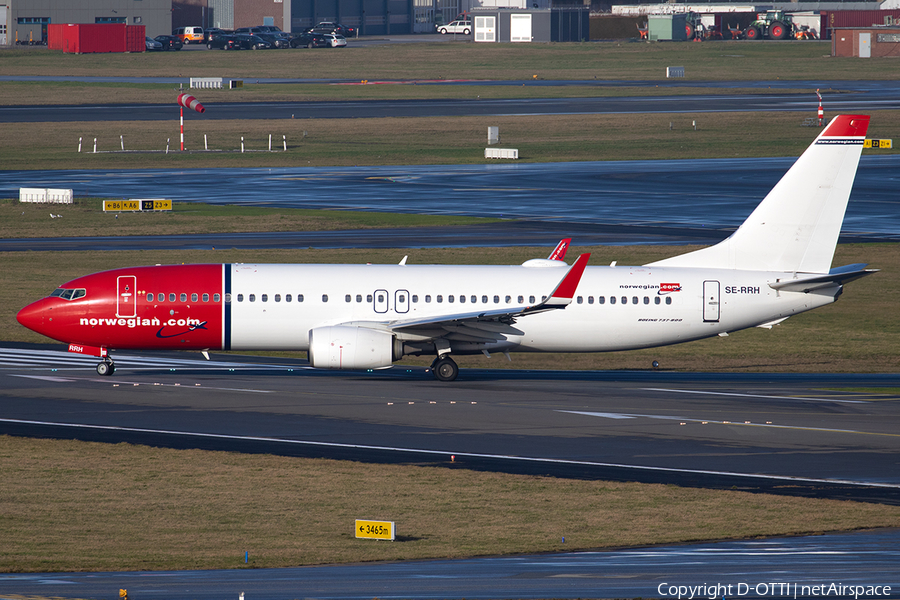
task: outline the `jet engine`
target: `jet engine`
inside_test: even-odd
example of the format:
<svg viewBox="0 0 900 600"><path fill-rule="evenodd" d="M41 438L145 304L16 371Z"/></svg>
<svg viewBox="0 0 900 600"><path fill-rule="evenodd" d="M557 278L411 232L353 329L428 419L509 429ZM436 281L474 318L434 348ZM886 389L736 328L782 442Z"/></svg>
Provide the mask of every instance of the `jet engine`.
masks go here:
<svg viewBox="0 0 900 600"><path fill-rule="evenodd" d="M389 367L394 360L402 358L402 348L391 333L367 328L348 326L330 326L311 329L309 335L309 362L314 368L333 369L367 369Z"/></svg>

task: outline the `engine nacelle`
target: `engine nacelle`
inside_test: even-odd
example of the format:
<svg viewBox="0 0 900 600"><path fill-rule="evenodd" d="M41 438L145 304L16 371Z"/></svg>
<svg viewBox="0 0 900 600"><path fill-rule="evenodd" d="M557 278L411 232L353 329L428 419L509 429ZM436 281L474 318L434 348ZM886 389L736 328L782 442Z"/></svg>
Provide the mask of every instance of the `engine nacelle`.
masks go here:
<svg viewBox="0 0 900 600"><path fill-rule="evenodd" d="M309 334L309 362L314 368L333 369L365 369L386 367L391 365L397 354L401 357L403 352L395 353L395 340L391 333L366 328L347 326L332 326L312 329Z"/></svg>

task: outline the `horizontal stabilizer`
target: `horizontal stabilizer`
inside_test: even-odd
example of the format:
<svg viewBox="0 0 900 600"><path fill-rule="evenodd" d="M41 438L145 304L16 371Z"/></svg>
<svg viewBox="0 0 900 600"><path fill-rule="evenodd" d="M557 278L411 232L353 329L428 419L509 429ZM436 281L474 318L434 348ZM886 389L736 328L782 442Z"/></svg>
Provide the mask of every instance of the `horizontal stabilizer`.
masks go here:
<svg viewBox="0 0 900 600"><path fill-rule="evenodd" d="M825 275L817 275L787 280L779 280L768 284L772 288L779 291L790 291L807 293L818 289L840 285L871 274L878 272L878 269L866 269L866 264L854 264L835 268Z"/></svg>

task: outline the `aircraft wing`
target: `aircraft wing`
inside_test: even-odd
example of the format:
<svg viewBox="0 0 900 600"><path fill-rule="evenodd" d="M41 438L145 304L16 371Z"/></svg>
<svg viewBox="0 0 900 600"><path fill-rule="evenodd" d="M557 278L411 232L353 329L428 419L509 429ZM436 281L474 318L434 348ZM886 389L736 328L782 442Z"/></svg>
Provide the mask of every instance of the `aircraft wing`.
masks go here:
<svg viewBox="0 0 900 600"><path fill-rule="evenodd" d="M532 306L522 305L486 310L437 315L414 319L403 319L374 322L370 321L345 323L341 325L352 325L394 332L407 339L417 339L421 340L445 337L449 339L478 342L489 342L503 339L505 335L522 335L521 331L513 327L517 319L533 314L559 309L563 309L571 303L590 256L588 252L580 256L549 295L541 302Z"/></svg>
<svg viewBox="0 0 900 600"><path fill-rule="evenodd" d="M803 277L797 279L781 280L769 283L770 288L780 291L791 291L808 293L817 289L841 285L859 278L878 272L878 269L866 269L867 264L854 264L832 269L828 274Z"/></svg>

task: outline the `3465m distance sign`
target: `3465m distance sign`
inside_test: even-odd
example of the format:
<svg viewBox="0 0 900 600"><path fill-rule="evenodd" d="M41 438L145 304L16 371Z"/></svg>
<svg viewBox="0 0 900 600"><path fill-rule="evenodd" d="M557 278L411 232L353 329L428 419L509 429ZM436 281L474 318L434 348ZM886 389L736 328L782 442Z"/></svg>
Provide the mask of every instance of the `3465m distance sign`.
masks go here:
<svg viewBox="0 0 900 600"><path fill-rule="evenodd" d="M356 538L380 539L393 541L395 538L395 522L385 521L355 520Z"/></svg>

